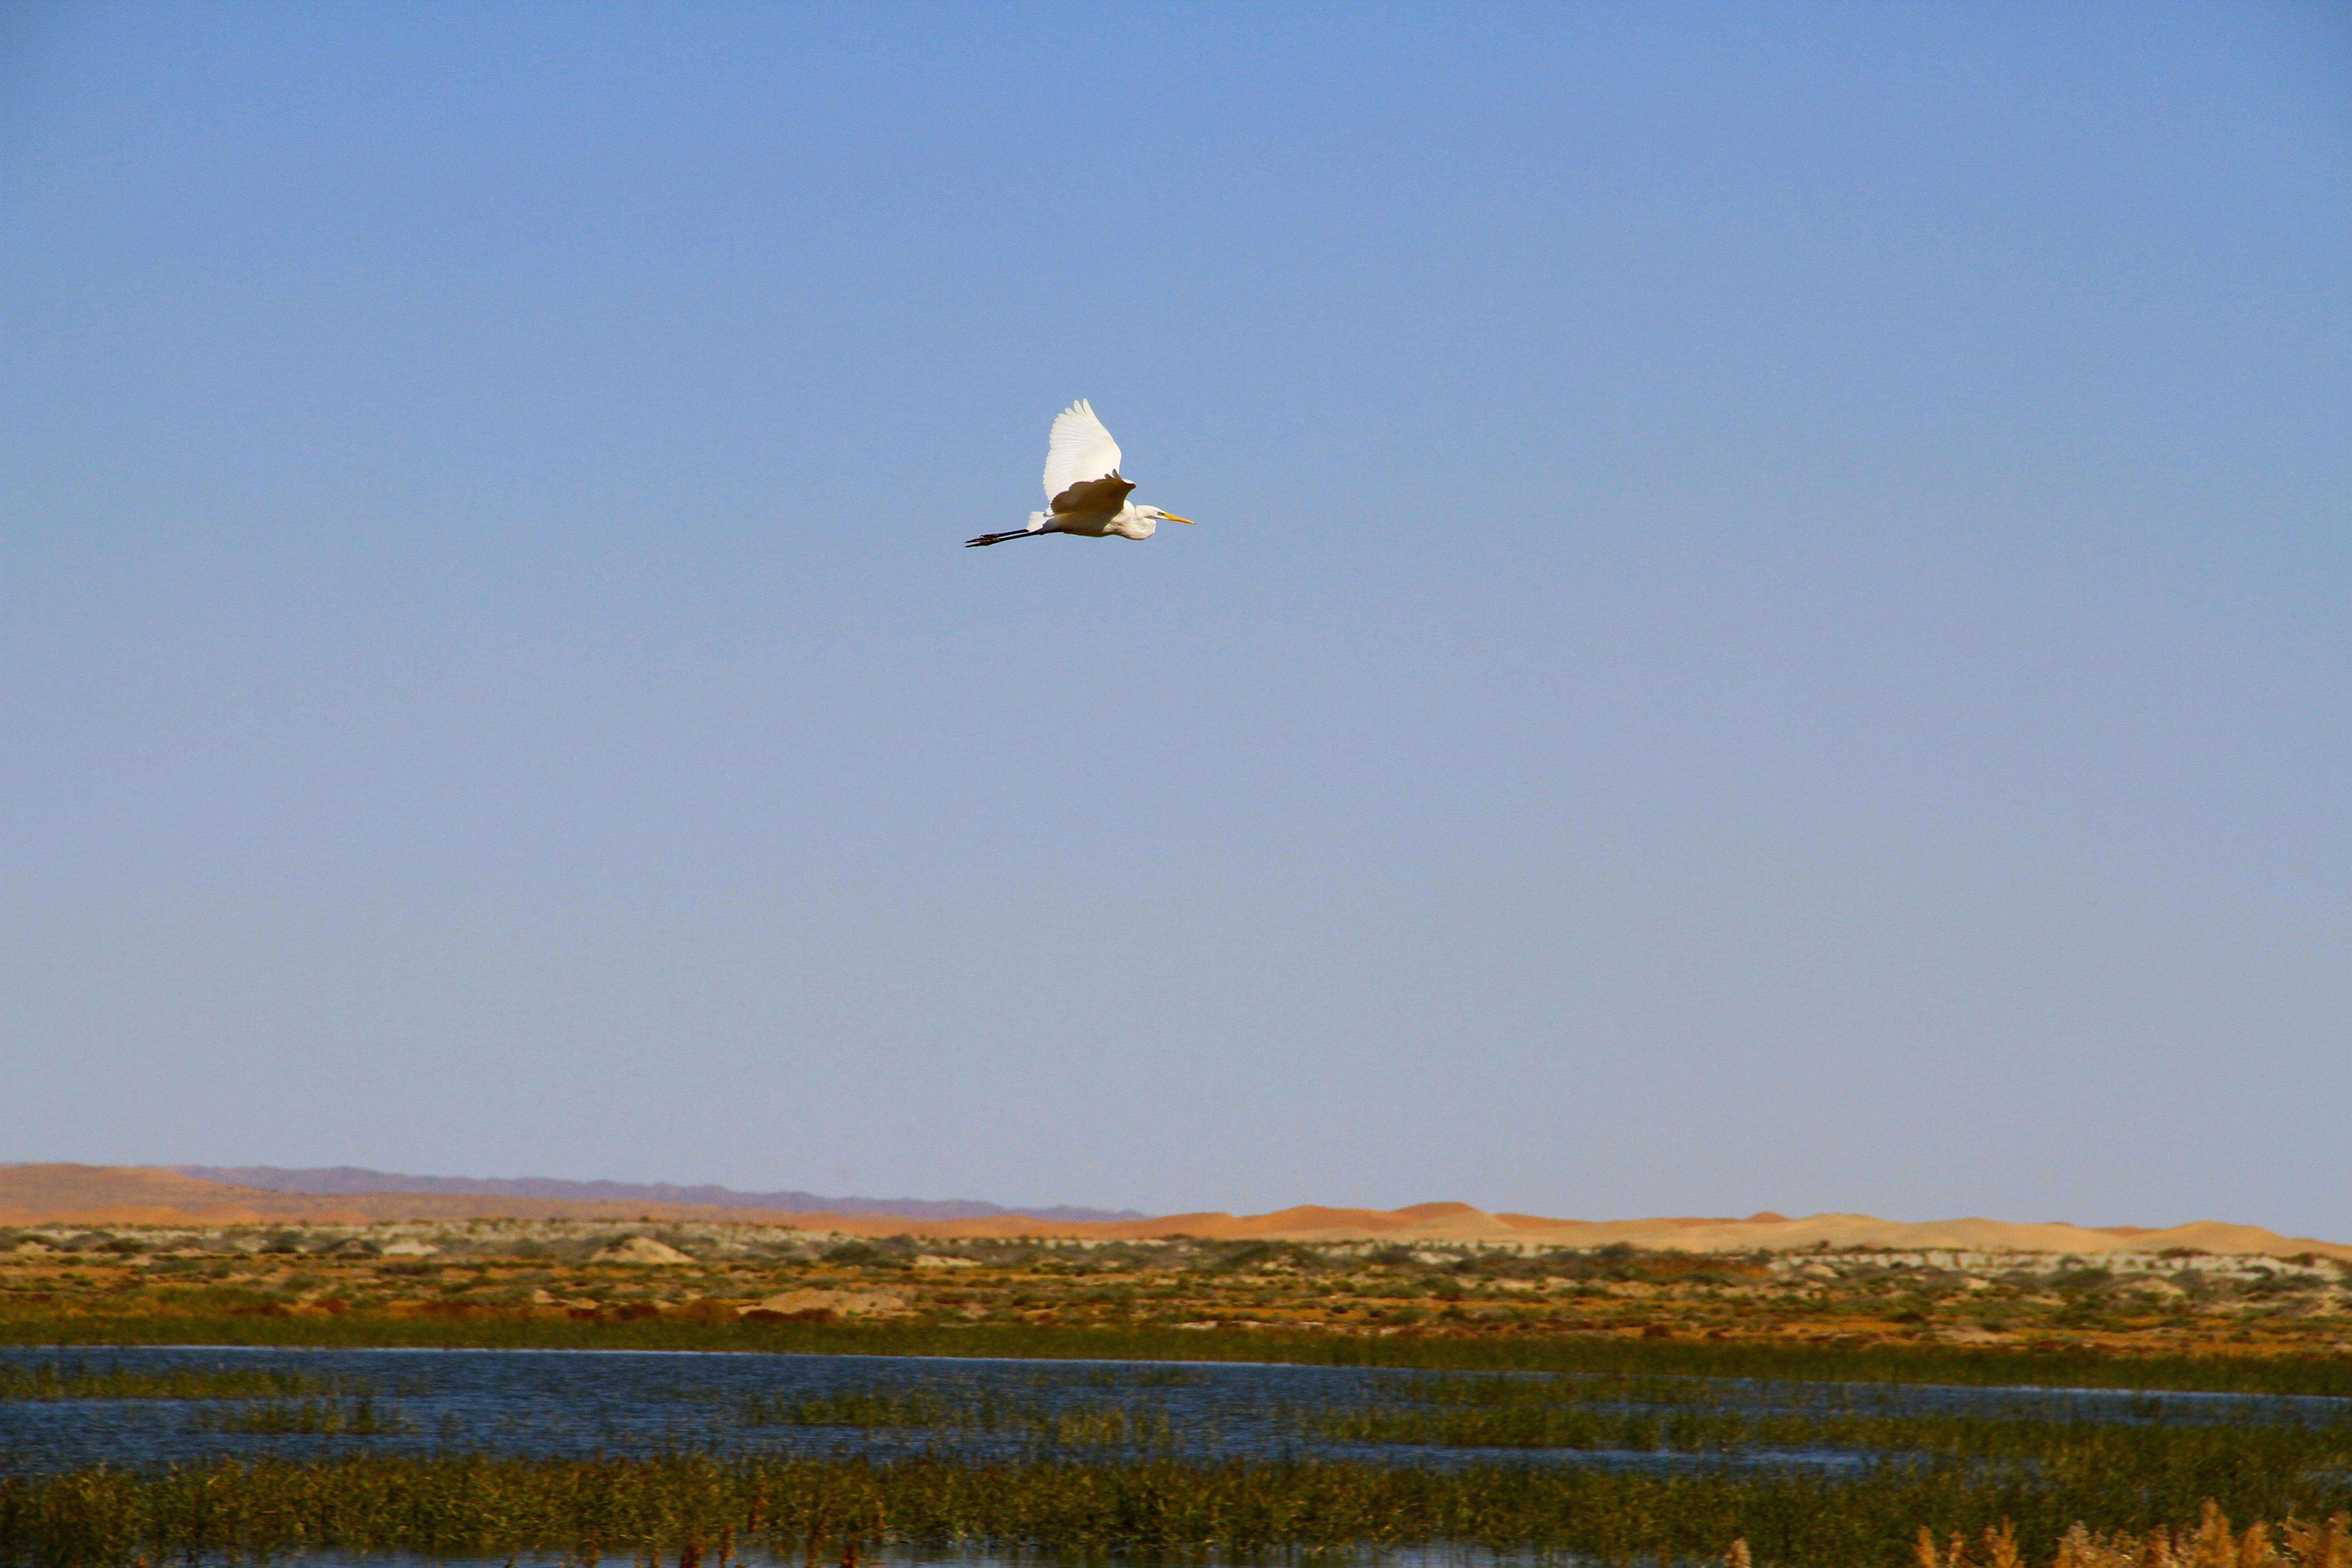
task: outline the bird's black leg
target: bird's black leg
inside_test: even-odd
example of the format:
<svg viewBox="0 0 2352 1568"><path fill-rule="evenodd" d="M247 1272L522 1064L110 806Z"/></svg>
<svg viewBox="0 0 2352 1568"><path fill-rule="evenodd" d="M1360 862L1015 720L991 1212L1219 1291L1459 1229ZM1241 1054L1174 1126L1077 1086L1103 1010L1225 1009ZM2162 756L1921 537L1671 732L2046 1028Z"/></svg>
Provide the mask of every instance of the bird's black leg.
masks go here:
<svg viewBox="0 0 2352 1568"><path fill-rule="evenodd" d="M1043 534L1049 531L1042 529L1033 530L1022 530L983 535L966 541L966 547L975 547L990 545L1008 540Z"/></svg>

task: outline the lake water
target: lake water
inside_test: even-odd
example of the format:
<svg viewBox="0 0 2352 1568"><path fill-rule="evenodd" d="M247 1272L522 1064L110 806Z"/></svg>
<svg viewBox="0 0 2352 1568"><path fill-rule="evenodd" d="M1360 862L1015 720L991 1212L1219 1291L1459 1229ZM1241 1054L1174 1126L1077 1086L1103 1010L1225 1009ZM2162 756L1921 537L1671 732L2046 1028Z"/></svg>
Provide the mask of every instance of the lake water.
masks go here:
<svg viewBox="0 0 2352 1568"><path fill-rule="evenodd" d="M1141 1450L1210 1459L1322 1457L1424 1465L1505 1461L1654 1467L1796 1465L1833 1472L1872 1462L1867 1455L1828 1449L1738 1454L1463 1447L1322 1441L1301 1431L1313 1415L1394 1398L1444 1373L1275 1364L1102 1363L741 1353L477 1350L311 1350L194 1348L0 1349L0 1367L167 1372L184 1369L282 1370L372 1390L373 1409L397 1430L368 1436L218 1430L223 1418L254 1401L159 1399L0 1400L0 1471L53 1471L96 1464L134 1468L226 1457L467 1451L538 1457L647 1456L688 1450L735 1455L1019 1457L1054 1445L1034 1416L1076 1417L1090 1458ZM2352 1400L2234 1394L1973 1388L1934 1385L1767 1384L1679 1378L1671 1384L1704 1403L1749 1411L1841 1410L1867 1415L1984 1414L2047 1419L2329 1422L2352 1418ZM931 1397L947 1409L990 1407L1021 1415L993 1428L775 1424L774 1409L806 1400L855 1395ZM1124 1419L1148 1434L1143 1443L1102 1439L1100 1418Z"/></svg>

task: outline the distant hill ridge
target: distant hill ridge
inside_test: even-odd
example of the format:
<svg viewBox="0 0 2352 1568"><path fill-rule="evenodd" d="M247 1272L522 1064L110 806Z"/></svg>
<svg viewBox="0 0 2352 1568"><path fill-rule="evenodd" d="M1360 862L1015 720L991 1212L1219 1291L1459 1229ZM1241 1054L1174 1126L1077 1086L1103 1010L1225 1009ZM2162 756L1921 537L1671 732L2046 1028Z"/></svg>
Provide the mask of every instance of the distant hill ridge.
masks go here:
<svg viewBox="0 0 2352 1568"><path fill-rule="evenodd" d="M804 1213L893 1215L932 1220L985 1218L1016 1214L1052 1222L1103 1222L1150 1218L1140 1212L1065 1205L1017 1209L977 1200L934 1200L824 1196L794 1189L754 1194L713 1184L634 1184L605 1180L583 1181L538 1177L481 1178L405 1174L350 1166L292 1169L269 1166L226 1167L179 1165L163 1168L202 1180L274 1192L317 1195L404 1193L604 1202L678 1204Z"/></svg>
<svg viewBox="0 0 2352 1568"><path fill-rule="evenodd" d="M231 1184L166 1168L50 1163L0 1165L0 1226L52 1225L246 1226L298 1223L348 1225L558 1219L627 1225L649 1221L763 1226L841 1235L959 1237L1063 1237L1103 1241L1165 1237L1582 1249L1618 1244L1694 1254L1850 1247L1988 1254L2036 1253L2091 1258L2186 1253L2282 1258L2303 1264L2325 1257L2352 1265L2352 1246L2281 1234L2257 1226L2198 1220L2162 1228L2010 1223L1975 1216L1929 1221L1891 1221L1860 1214L1754 1215L1744 1219L1677 1216L1593 1221L1482 1210L1460 1202L1434 1202L1386 1211L1307 1205L1255 1215L1209 1212L1118 1219L1065 1219L1003 1212L946 1218L907 1215L904 1203L877 1202L866 1213L743 1205L750 1194L730 1194L736 1203L684 1203L656 1198L541 1197L512 1193L513 1184L475 1184L493 1191L383 1191L377 1172L352 1173L373 1190L331 1194L265 1189L249 1184L252 1174L302 1175L285 1172L222 1172L248 1179ZM690 1194L724 1189L550 1182L555 1190ZM843 1202L784 1193L770 1200L837 1205Z"/></svg>

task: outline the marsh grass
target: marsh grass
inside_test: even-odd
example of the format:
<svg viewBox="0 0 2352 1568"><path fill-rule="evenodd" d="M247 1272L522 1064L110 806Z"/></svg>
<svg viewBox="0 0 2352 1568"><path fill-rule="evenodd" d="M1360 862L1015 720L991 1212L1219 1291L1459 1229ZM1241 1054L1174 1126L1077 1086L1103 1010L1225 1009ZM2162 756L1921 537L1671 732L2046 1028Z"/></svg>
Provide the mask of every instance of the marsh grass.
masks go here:
<svg viewBox="0 0 2352 1568"><path fill-rule="evenodd" d="M1010 1435L1059 1447L1118 1447L1165 1446L1173 1441L1173 1427L1165 1414L1118 1405L1057 1409L969 1389L967 1399L950 1400L933 1391L868 1388L791 1400L758 1394L735 1407L738 1423L751 1426L785 1426L916 1429Z"/></svg>
<svg viewBox="0 0 2352 1568"><path fill-rule="evenodd" d="M1732 1454L1837 1452L1880 1458L1924 1456L1959 1461L2021 1463L2051 1477L2105 1477L2137 1483L2194 1475L2208 1491L2235 1493L2266 1477L2352 1473L2352 1422L2314 1426L2252 1421L2134 1423L1942 1415L1891 1416L1744 1414L1731 1411L1615 1410L1570 1406L1539 1411L1441 1412L1372 1409L1337 1413L1316 1424L1316 1435L1360 1442L1475 1447ZM2352 1487L2338 1481L2337 1495L2352 1501Z"/></svg>
<svg viewBox="0 0 2352 1568"><path fill-rule="evenodd" d="M349 1348L395 1347L694 1350L1189 1363L1254 1362L1465 1371L1537 1371L1815 1381L2193 1390L2352 1396L2352 1354L2210 1355L2109 1352L2088 1347L1995 1348L1893 1342L1845 1345L1637 1339L1601 1334L1354 1335L1234 1329L1209 1331L1022 1324L734 1322L656 1318L593 1321L508 1315L457 1318L370 1313L282 1317L221 1312L84 1315L0 1309L0 1344L100 1345L194 1344Z"/></svg>
<svg viewBox="0 0 2352 1568"><path fill-rule="evenodd" d="M1765 1456L1795 1452L1848 1454L1874 1460L2009 1467L2057 1482L2169 1485L2188 1476L2209 1495L2248 1496L2270 1477L2308 1478L2324 1493L2331 1484L2341 1500L2352 1500L2352 1409L2323 1421L2261 1408L2182 1414L2156 1400L2105 1401L2098 1406L2021 1397L1986 1410L1945 1413L1892 1410L1900 1390L1848 1385L1817 1389L1638 1377L1572 1378L1389 1379L1370 1400L1349 1406L1285 1412L1304 1435L1326 1440L1395 1445Z"/></svg>
<svg viewBox="0 0 2352 1568"><path fill-rule="evenodd" d="M394 1410L379 1408L370 1395L348 1399L270 1400L204 1408L191 1413L190 1430L269 1436L306 1435L374 1436L409 1434L418 1429Z"/></svg>
<svg viewBox="0 0 2352 1568"><path fill-rule="evenodd" d="M0 1366L0 1399L46 1401L100 1399L197 1400L293 1397L346 1392L345 1382L290 1370L244 1368L130 1369L70 1362L37 1367Z"/></svg>
<svg viewBox="0 0 2352 1568"><path fill-rule="evenodd" d="M1308 1440L1379 1445L1758 1456L1807 1452L1912 1463L1923 1458L2028 1464L2048 1473L2101 1474L2140 1479L2192 1473L2213 1493L2236 1491L2251 1475L2352 1474L2352 1410L2328 1421L2298 1420L2258 1408L2183 1416L2153 1401L2112 1401L2089 1414L2063 1403L1954 1413L1888 1412L1900 1390L1881 1386L1811 1388L1636 1376L1388 1379L1370 1401L1341 1406L1277 1405L1276 1419ZM1171 1447L1178 1436L1166 1413L1130 1402L1056 1408L970 1386L946 1389L858 1388L792 1400L761 1394L737 1406L741 1424L896 1428L1010 1435L1057 1446Z"/></svg>
<svg viewBox="0 0 2352 1568"><path fill-rule="evenodd" d="M2094 1533L2078 1523L2059 1542L2052 1568L2352 1568L2352 1515L2337 1513L2321 1521L2290 1519L2274 1525L2257 1521L2236 1532L2227 1514L2209 1499L2195 1530L2158 1528L2142 1532ZM1915 1544L1915 1568L2011 1568L2018 1560L2013 1531L2004 1529L1983 1531L1977 1557L1970 1558L1968 1542L1956 1534L1941 1548L1924 1526Z"/></svg>
<svg viewBox="0 0 2352 1568"><path fill-rule="evenodd" d="M1172 1444L1176 1434L1168 1415L1162 1412L1138 1410L1122 1405L1045 1413L1033 1430L1046 1442L1059 1447L1165 1447Z"/></svg>
<svg viewBox="0 0 2352 1568"><path fill-rule="evenodd" d="M1088 1387L1115 1389L1185 1387L1197 1385L1202 1381L1198 1371L1178 1366L1133 1366L1091 1368L1081 1380ZM1039 1378L1040 1384L1051 1386L1056 1379Z"/></svg>
<svg viewBox="0 0 2352 1568"><path fill-rule="evenodd" d="M1843 1481L1791 1471L1664 1473L1513 1465L1436 1470L1321 1462L1198 1465L1169 1460L961 1465L933 1458L886 1464L815 1459L549 1461L370 1457L322 1461L223 1462L147 1473L94 1469L54 1477L0 1479L0 1563L104 1568L174 1559L256 1559L312 1552L407 1552L449 1558L553 1552L580 1562L660 1553L722 1560L737 1549L829 1555L849 1542L1061 1552L1220 1552L1241 1558L1321 1550L1440 1543L1537 1554L1574 1553L1617 1564L1657 1557L1687 1562L1725 1557L1809 1568L2005 1568L2073 1551L2060 1568L2272 1568L2272 1558L2098 1556L2193 1518L2204 1500L2191 1476L2129 1485L2084 1476L2029 1477L2004 1466L1885 1467ZM2279 1478L2215 1500L2242 1518L2326 1519L2330 1496L2308 1481ZM2264 1542L2306 1540L2282 1527ZM1923 1529L1936 1558L1917 1556ZM1961 1556L1937 1544L1958 1537Z"/></svg>
<svg viewBox="0 0 2352 1568"><path fill-rule="evenodd" d="M970 1400L950 1402L934 1391L866 1388L795 1398L761 1394L739 1402L734 1412L739 1424L749 1426L794 1426L874 1428L929 1428L950 1426L991 1432L1003 1424L1006 1408L1002 1401L976 1393Z"/></svg>

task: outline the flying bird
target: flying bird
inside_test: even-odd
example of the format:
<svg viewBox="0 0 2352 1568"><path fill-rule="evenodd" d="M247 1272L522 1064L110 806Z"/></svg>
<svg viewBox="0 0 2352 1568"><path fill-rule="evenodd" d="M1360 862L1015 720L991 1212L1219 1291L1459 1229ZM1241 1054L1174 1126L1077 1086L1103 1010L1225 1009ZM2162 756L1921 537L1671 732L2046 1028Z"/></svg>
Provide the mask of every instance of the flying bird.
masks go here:
<svg viewBox="0 0 2352 1568"><path fill-rule="evenodd" d="M1136 541L1150 537L1161 519L1190 524L1192 521L1153 507L1135 505L1128 499L1136 486L1120 476L1121 452L1086 399L1080 399L1061 413L1053 423L1043 479L1049 510L1032 513L1024 530L982 535L967 541L967 547L987 546L1010 540L1052 533L1067 533L1099 538L1115 534Z"/></svg>

